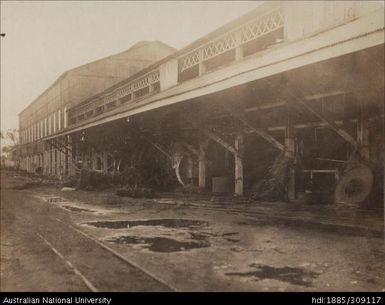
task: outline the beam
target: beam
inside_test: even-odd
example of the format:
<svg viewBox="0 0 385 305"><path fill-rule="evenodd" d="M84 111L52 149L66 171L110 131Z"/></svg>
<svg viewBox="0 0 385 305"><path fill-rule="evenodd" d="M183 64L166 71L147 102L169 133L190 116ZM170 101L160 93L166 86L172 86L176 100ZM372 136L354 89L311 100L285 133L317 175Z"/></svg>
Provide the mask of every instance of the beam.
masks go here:
<svg viewBox="0 0 385 305"><path fill-rule="evenodd" d="M234 112L231 112L232 117L233 116L241 122L247 127L253 130L254 131L268 142L278 149L282 151L286 151L286 147L269 134L264 130L255 126L247 120L244 116L235 114Z"/></svg>
<svg viewBox="0 0 385 305"><path fill-rule="evenodd" d="M295 158L296 151L295 146L295 138L293 122L292 113L293 109L288 105L286 114L287 114L286 128L285 137L285 146L287 149L284 156L289 157ZM296 179L295 168L291 165L288 172L287 198L291 201L296 199Z"/></svg>
<svg viewBox="0 0 385 305"><path fill-rule="evenodd" d="M200 191L201 190L205 190L206 188L206 174L207 158L207 154L208 142L209 141L205 140L200 143L199 148L199 162L198 166L199 174L198 173L199 179L198 177L199 183L198 183Z"/></svg>
<svg viewBox="0 0 385 305"><path fill-rule="evenodd" d="M165 149L161 147L161 145L150 141L146 139L147 142L149 143L162 153L166 156L171 160L173 159L171 155L170 153L169 155L168 151L167 153Z"/></svg>
<svg viewBox="0 0 385 305"><path fill-rule="evenodd" d="M53 138L52 140L48 140L49 145L54 148L64 153L66 152L64 151L59 147L61 146L57 146L56 143L56 141L55 143Z"/></svg>
<svg viewBox="0 0 385 305"><path fill-rule="evenodd" d="M103 152L101 156L102 156L103 166L103 172L106 173L108 172L108 154L107 152Z"/></svg>
<svg viewBox="0 0 385 305"><path fill-rule="evenodd" d="M199 128L200 131L209 138L216 142L222 146L233 154L237 154L237 152L236 148L235 148L229 144L224 140L217 135L213 133L212 132L202 128Z"/></svg>
<svg viewBox="0 0 385 305"><path fill-rule="evenodd" d="M265 104L265 105L250 107L243 110L246 112L252 112L257 111L274 108L279 107L286 105L286 102L284 101L276 101L274 102Z"/></svg>
<svg viewBox="0 0 385 305"><path fill-rule="evenodd" d="M347 132L334 123L333 121L328 119L323 115L314 109L292 93L290 90L287 90L288 94L293 98L289 101L292 102L292 100L295 104L300 105L319 119L325 123L340 136L346 141L355 147L359 146L358 145L357 141Z"/></svg>
<svg viewBox="0 0 385 305"><path fill-rule="evenodd" d="M199 150L194 147L190 144L185 142L182 142L182 146L183 144L187 149L188 150L195 156L199 156Z"/></svg>
<svg viewBox="0 0 385 305"><path fill-rule="evenodd" d="M322 92L310 95L305 96L304 99L308 101L321 99L322 98L332 97L340 95L346 94L349 92L338 90L330 92ZM263 104L264 105L250 107L243 110L246 112L252 112L279 107L286 105L286 102L282 100L272 102Z"/></svg>
<svg viewBox="0 0 385 305"><path fill-rule="evenodd" d="M243 136L242 134L238 134L235 139L235 147L237 152L234 156L235 170L235 195L242 196L243 194L243 163L242 159L243 145Z"/></svg>

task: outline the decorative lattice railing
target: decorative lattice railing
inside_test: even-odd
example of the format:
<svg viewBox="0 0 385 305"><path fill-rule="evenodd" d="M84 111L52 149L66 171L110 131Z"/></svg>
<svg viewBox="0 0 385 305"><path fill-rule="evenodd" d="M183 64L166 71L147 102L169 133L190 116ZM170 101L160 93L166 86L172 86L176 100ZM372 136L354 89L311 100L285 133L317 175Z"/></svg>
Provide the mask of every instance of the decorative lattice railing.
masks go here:
<svg viewBox="0 0 385 305"><path fill-rule="evenodd" d="M214 40L203 45L183 56L179 59L180 71L182 72L202 62L231 50L276 30L284 27L284 15L282 9L278 9L262 16L258 17L247 23L219 37Z"/></svg>

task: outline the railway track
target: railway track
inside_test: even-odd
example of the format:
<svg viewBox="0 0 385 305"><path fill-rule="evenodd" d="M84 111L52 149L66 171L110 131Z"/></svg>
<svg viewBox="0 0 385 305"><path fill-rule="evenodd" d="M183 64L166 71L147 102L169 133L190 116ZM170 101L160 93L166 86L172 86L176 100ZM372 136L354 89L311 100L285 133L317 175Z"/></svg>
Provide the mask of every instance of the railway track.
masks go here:
<svg viewBox="0 0 385 305"><path fill-rule="evenodd" d="M115 251L103 243L83 232L72 225L67 223L61 219L55 217L56 227L52 230L42 230L36 234L44 243L67 267L71 271L84 283L88 290L93 292L104 291L178 291L175 287L167 283L162 279L141 267ZM67 236L64 244L63 240L63 235ZM52 224L48 227L52 228Z"/></svg>
<svg viewBox="0 0 385 305"><path fill-rule="evenodd" d="M64 253L50 241L49 236L44 236L39 232L39 236L44 242L85 285L91 291L177 291L178 289L152 273L128 259L107 245L81 230L72 224L59 218L55 218L50 220L56 222L56 227L60 226L83 240L81 247L74 247L77 251ZM290 224L294 222L298 225L298 217L289 217L286 215L276 215L272 218L267 211L245 211L240 208L234 208L214 206L213 207L191 204L187 204L188 208L219 211L246 216L258 221L267 222L271 221L275 219L274 224L279 218L281 224ZM109 272L111 276L98 276L90 269L97 270L100 266L100 262L109 266ZM97 265L93 265L92 261L83 262L79 257L87 257L88 253L83 253L84 246L94 254L96 253L98 257L95 261ZM323 226L327 227L330 226L327 219L323 219ZM51 239L57 240L57 235L52 234ZM364 230L366 234L371 232ZM105 253L100 257L101 252ZM101 277L104 279L100 282ZM119 276L115 275L119 272Z"/></svg>

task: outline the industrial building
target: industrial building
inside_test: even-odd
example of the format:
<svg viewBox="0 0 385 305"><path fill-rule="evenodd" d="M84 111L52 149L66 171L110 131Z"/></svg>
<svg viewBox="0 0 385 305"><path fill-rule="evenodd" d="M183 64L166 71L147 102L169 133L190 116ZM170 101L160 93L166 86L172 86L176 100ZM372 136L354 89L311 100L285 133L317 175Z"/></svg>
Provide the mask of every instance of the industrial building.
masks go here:
<svg viewBox="0 0 385 305"><path fill-rule="evenodd" d="M31 172L36 171L39 167L44 174L61 176L69 174L70 170L68 161L70 157L45 141L45 138L56 134L69 127L68 116L68 110L94 95L131 76L157 61L174 52L175 49L155 40L154 42L140 42L125 51L70 70L62 74L59 78L25 109L19 115L19 129L21 149L21 168Z"/></svg>
<svg viewBox="0 0 385 305"><path fill-rule="evenodd" d="M265 3L247 14L219 28L178 51L160 42L139 43L125 52L67 71L50 87L20 114L21 168L59 177L74 175L77 169L84 168L107 173L127 173L128 181L165 190L179 185L183 188L195 187L201 191L228 192L236 195L253 194L258 198L265 194L275 200L296 200L317 194L317 200L356 203L368 200L382 202L384 163L384 9L381 3L360 1L325 1L293 2L275 1Z"/></svg>

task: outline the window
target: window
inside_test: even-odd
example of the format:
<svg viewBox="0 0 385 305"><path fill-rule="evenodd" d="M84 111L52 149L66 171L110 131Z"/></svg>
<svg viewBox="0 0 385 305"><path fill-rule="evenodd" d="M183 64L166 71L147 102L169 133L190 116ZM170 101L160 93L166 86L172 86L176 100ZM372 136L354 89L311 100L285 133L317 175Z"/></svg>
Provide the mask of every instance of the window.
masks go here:
<svg viewBox="0 0 385 305"><path fill-rule="evenodd" d="M138 90L134 92L134 96L136 97L140 97L145 95L149 93L149 87L145 87L143 88Z"/></svg>
<svg viewBox="0 0 385 305"><path fill-rule="evenodd" d="M112 101L114 102L111 102L107 104L106 105L107 110L109 110L113 109L116 105L116 101Z"/></svg>
<svg viewBox="0 0 385 305"><path fill-rule="evenodd" d="M132 94L129 94L125 96L120 99L120 103L122 104L127 102L131 100L132 98Z"/></svg>
<svg viewBox="0 0 385 305"><path fill-rule="evenodd" d="M95 114L97 115L103 113L104 109L104 106L99 106L101 107L97 107L95 110Z"/></svg>

